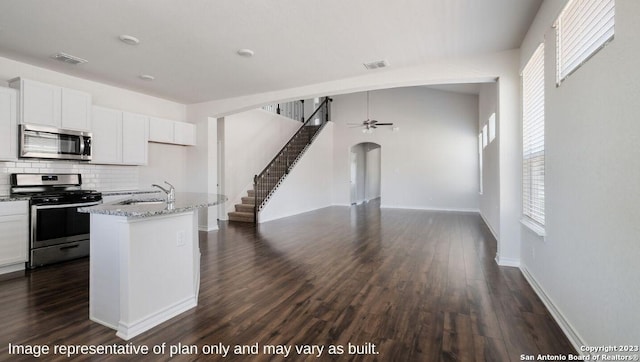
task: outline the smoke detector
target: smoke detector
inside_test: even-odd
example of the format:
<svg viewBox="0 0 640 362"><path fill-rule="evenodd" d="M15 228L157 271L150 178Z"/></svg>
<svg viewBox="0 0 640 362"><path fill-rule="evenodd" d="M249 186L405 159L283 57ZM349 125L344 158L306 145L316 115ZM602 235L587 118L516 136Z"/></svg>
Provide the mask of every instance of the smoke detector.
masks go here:
<svg viewBox="0 0 640 362"><path fill-rule="evenodd" d="M390 65L388 61L386 60L380 60L371 62L367 63L364 63L365 68L369 70L377 69L382 68L388 67Z"/></svg>
<svg viewBox="0 0 640 362"><path fill-rule="evenodd" d="M52 54L52 58L59 61L74 65L76 65L89 62L87 60L71 55L61 52L58 53L53 55Z"/></svg>

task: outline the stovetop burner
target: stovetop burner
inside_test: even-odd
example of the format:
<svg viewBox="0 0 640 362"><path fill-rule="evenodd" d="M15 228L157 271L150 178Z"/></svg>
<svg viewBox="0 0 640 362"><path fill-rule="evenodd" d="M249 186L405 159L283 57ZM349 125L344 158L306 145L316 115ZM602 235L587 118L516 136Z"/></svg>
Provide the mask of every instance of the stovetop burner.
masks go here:
<svg viewBox="0 0 640 362"><path fill-rule="evenodd" d="M25 196L30 197L30 201L32 205L52 204L67 204L97 202L102 199L101 193L94 190L84 190L80 188L81 184L81 174L11 174L11 194L15 196Z"/></svg>

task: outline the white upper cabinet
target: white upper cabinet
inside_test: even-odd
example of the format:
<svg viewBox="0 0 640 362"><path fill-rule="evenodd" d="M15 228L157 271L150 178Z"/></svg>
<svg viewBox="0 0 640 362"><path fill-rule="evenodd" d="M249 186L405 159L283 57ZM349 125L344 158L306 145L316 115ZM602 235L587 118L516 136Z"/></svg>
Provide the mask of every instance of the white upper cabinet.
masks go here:
<svg viewBox="0 0 640 362"><path fill-rule="evenodd" d="M82 130L91 130L91 110L92 98L90 94L72 89L62 88L61 119L61 125L63 129Z"/></svg>
<svg viewBox="0 0 640 362"><path fill-rule="evenodd" d="M188 123L175 121L159 118L151 117L149 121L150 132L149 139L150 142L155 142L182 145L195 145L195 125Z"/></svg>
<svg viewBox="0 0 640 362"><path fill-rule="evenodd" d="M141 115L101 107L93 106L92 135L92 159L91 163L103 164L146 165L148 158L148 117Z"/></svg>
<svg viewBox="0 0 640 362"><path fill-rule="evenodd" d="M10 86L20 91L20 100L19 111L21 115L20 119L20 123L40 125L61 128L61 87L35 81L23 79L18 79L11 82Z"/></svg>
<svg viewBox="0 0 640 362"><path fill-rule="evenodd" d="M93 106L92 136L92 163L105 164L122 164L122 119L123 115L122 111Z"/></svg>
<svg viewBox="0 0 640 362"><path fill-rule="evenodd" d="M149 141L153 142L166 143L174 143L174 121L155 117L150 117L149 122L150 132L149 137Z"/></svg>
<svg viewBox="0 0 640 362"><path fill-rule="evenodd" d="M65 128L83 131L89 131L91 127L91 95L83 92L40 82L21 78L16 78L9 83L11 87L19 90L19 105L18 110L20 123L46 126L58 128Z"/></svg>
<svg viewBox="0 0 640 362"><path fill-rule="evenodd" d="M196 140L195 125L189 123L181 122L174 122L174 139L175 143L183 145L196 145Z"/></svg>
<svg viewBox="0 0 640 362"><path fill-rule="evenodd" d="M2 87L0 87L0 160L15 160L17 157L17 142L18 138L16 109L17 105L17 92L13 89Z"/></svg>
<svg viewBox="0 0 640 362"><path fill-rule="evenodd" d="M123 114L123 163L133 165L146 165L148 161L149 120L147 116L125 112Z"/></svg>

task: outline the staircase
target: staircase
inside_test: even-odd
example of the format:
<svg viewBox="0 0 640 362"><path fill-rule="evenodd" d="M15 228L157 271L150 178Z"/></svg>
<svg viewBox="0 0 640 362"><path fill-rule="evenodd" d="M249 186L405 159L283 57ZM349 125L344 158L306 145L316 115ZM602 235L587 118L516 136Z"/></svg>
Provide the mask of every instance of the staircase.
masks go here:
<svg viewBox="0 0 640 362"><path fill-rule="evenodd" d="M247 222L254 223L255 195L255 190L247 190L247 196L241 198L241 204L235 204L235 212L228 212L228 218L230 221Z"/></svg>
<svg viewBox="0 0 640 362"><path fill-rule="evenodd" d="M320 131L329 120L329 104L330 100L327 96L314 112L285 145L269 164L265 168L260 174L254 176L254 185L253 190L247 190L247 196L241 198L242 204L235 204L235 211L228 213L228 220L233 221L255 223L258 218L258 214L275 191L311 144Z"/></svg>

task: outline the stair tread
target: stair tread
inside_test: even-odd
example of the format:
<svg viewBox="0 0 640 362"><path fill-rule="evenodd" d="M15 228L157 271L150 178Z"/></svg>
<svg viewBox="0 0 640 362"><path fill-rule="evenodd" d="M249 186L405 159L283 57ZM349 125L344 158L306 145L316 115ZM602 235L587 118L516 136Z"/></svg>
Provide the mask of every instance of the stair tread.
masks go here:
<svg viewBox="0 0 640 362"><path fill-rule="evenodd" d="M230 215L243 216L249 216L253 217L253 213L248 212L244 212L235 211L227 213Z"/></svg>
<svg viewBox="0 0 640 362"><path fill-rule="evenodd" d="M253 213L255 205L253 204L236 204L235 207L236 210L234 211L241 212L246 212Z"/></svg>
<svg viewBox="0 0 640 362"><path fill-rule="evenodd" d="M253 222L254 220L254 214L252 213L234 211L236 212L229 212L228 214L228 218L230 221L247 222Z"/></svg>

